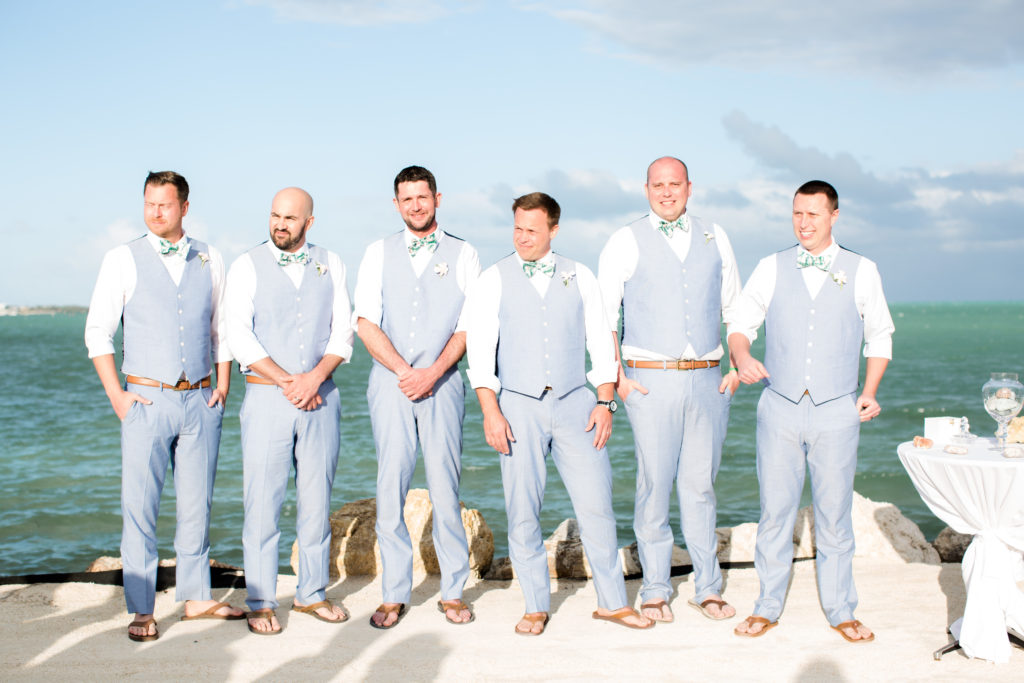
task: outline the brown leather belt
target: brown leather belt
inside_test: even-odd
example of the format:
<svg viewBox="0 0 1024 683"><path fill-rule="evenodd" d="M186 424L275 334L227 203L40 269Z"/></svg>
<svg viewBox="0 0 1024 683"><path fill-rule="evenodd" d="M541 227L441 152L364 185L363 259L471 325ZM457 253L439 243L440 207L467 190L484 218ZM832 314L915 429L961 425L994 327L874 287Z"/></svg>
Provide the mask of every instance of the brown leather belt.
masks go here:
<svg viewBox="0 0 1024 683"><path fill-rule="evenodd" d="M209 376L194 384L189 384L187 380L183 379L175 384L165 384L158 381L142 377L129 375L125 377L127 383L177 391L195 390L201 388L206 388L211 386L211 380Z"/></svg>
<svg viewBox="0 0 1024 683"><path fill-rule="evenodd" d="M714 360L710 361L700 360L653 361L641 361L627 360L625 363L627 367L643 369L686 370L703 369L716 367L720 365L720 361Z"/></svg>
<svg viewBox="0 0 1024 683"><path fill-rule="evenodd" d="M276 383L270 380L264 378L260 376L252 374L245 375L247 384L248 383L266 385L276 385Z"/></svg>

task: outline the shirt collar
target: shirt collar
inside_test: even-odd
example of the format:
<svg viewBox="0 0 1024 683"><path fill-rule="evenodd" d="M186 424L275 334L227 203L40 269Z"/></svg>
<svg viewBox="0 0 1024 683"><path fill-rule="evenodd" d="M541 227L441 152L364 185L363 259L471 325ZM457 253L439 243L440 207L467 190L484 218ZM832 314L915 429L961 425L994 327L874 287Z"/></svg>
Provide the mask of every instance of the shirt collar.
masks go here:
<svg viewBox="0 0 1024 683"><path fill-rule="evenodd" d="M648 221L653 230L658 230L659 226L663 220L655 213L652 210L648 215ZM679 218L682 219L687 227L692 227L688 212L684 212Z"/></svg>
<svg viewBox="0 0 1024 683"><path fill-rule="evenodd" d="M173 254L168 254L165 256L176 256L180 255L181 258L186 258L189 252L191 244L187 234L183 234L182 238L173 244L179 246L178 252ZM151 231L149 231L146 236L147 240L157 253L160 255L161 247L160 240L162 239Z"/></svg>
<svg viewBox="0 0 1024 683"><path fill-rule="evenodd" d="M825 256L828 263L832 263L839 250L839 246L833 235L831 244L818 256ZM798 245L798 255L802 253L809 253L803 247Z"/></svg>
<svg viewBox="0 0 1024 683"><path fill-rule="evenodd" d="M280 255L292 252L286 252L276 247L272 240L268 240L266 243L272 254L275 261L277 261ZM300 249L293 253L297 256L306 253L308 261L310 244L307 240Z"/></svg>
<svg viewBox="0 0 1024 683"><path fill-rule="evenodd" d="M554 264L554 256L553 251L549 250L546 255L542 257L536 261L537 263L548 264ZM513 252L520 265L527 262L519 256L518 252Z"/></svg>
<svg viewBox="0 0 1024 683"><path fill-rule="evenodd" d="M405 246L409 247L413 241L421 237L407 228L404 231ZM431 234L436 235L437 244L439 247L443 239L444 233L438 226ZM425 235L422 237L426 237L429 235Z"/></svg>

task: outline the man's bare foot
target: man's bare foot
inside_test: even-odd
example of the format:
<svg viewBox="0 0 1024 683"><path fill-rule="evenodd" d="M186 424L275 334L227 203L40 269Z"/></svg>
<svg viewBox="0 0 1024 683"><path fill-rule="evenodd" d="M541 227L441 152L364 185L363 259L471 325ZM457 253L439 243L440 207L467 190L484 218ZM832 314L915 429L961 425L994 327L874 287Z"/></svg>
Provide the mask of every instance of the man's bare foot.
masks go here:
<svg viewBox="0 0 1024 683"><path fill-rule="evenodd" d="M155 622L152 614L135 613L135 617L128 627L129 637L133 640L141 641L148 640L155 640L159 635Z"/></svg>
<svg viewBox="0 0 1024 683"><path fill-rule="evenodd" d="M734 628L734 634L739 636L748 637L759 637L771 629L778 625L778 621L773 622L761 616L751 615Z"/></svg>
<svg viewBox="0 0 1024 683"><path fill-rule="evenodd" d="M690 599L687 603L699 611L706 617L713 620L721 620L730 618L736 616L736 609L721 599L721 596L714 594L697 603L696 599Z"/></svg>
<svg viewBox="0 0 1024 683"><path fill-rule="evenodd" d="M230 618L242 618L246 613L242 610L220 602L215 600L208 600L202 601L190 600L185 602L184 609L185 618L192 618L209 613L211 617ZM208 610L217 605L221 605L219 608L211 612Z"/></svg>
<svg viewBox="0 0 1024 683"><path fill-rule="evenodd" d="M451 600L438 600L438 607L439 611L443 612L447 621L454 624L465 624L474 620L474 616L468 606L464 604L461 599L453 599Z"/></svg>
<svg viewBox="0 0 1024 683"><path fill-rule="evenodd" d="M398 622L404 612L402 603L382 603L375 612L371 616L371 622L379 628L389 629Z"/></svg>
<svg viewBox="0 0 1024 683"><path fill-rule="evenodd" d="M545 612L539 612L535 613L528 613L524 615L515 627L515 632L522 635L537 636L541 635L544 631L549 620L549 615Z"/></svg>
<svg viewBox="0 0 1024 683"><path fill-rule="evenodd" d="M643 616L654 621L659 622L670 623L674 621L674 615L666 600L654 600L641 604L641 611Z"/></svg>
<svg viewBox="0 0 1024 683"><path fill-rule="evenodd" d="M264 608L249 613L248 618L248 627L250 631L263 634L273 634L281 631L281 626L276 617L273 610L268 608Z"/></svg>
<svg viewBox="0 0 1024 683"><path fill-rule="evenodd" d="M293 602L293 610L311 615L323 621L337 623L346 621L349 616L340 605L333 605L329 600L324 600L307 606L297 602Z"/></svg>
<svg viewBox="0 0 1024 683"><path fill-rule="evenodd" d="M858 620L853 620L841 623L836 626L831 627L842 635L845 640L853 643L870 642L874 640L874 635L872 631Z"/></svg>

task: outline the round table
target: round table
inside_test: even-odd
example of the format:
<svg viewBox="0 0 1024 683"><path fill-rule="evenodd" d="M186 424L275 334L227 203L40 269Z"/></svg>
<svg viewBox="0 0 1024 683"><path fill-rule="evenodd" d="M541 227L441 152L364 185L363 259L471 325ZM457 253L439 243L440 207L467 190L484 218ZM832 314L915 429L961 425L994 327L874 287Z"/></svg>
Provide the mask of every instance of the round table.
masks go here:
<svg viewBox="0 0 1024 683"><path fill-rule="evenodd" d="M967 655L997 662L1008 662L1010 653L1008 627L1024 633L1024 594L1017 588L1013 570L1021 565L1024 548L1024 459L1005 458L995 448L993 439L978 438L973 441L965 455L947 454L939 442L932 448L914 448L912 441L898 445L898 455L920 496L934 514L959 533L975 535L961 562L967 595L964 616L950 628Z"/></svg>

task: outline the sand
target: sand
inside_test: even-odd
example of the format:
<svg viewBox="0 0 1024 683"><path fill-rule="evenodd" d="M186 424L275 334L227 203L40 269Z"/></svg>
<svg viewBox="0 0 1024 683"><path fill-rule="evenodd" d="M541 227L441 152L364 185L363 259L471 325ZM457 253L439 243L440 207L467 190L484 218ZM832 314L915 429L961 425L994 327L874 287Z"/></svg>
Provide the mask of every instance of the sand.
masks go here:
<svg viewBox="0 0 1024 683"><path fill-rule="evenodd" d="M464 596L475 608L476 622L463 626L448 625L434 605L439 597L438 577L417 578L409 614L395 629L380 632L366 622L380 599L380 579L348 578L329 587L328 596L351 612L350 621L337 627L279 607L284 632L276 637L250 635L244 622L180 621L181 605L174 602L173 589L157 595L156 614L162 635L158 641L142 644L129 641L121 587L79 583L0 586L0 659L4 664L3 680L103 680L126 679L247 681L254 680L607 680L741 680L799 681L812 680L1022 680L1024 649L1014 647L1008 665L968 659L959 650L935 662L931 652L947 642L946 625L963 612L964 590L959 565L894 564L857 559L854 566L860 600L857 616L878 633L874 643L852 645L830 630L818 604L812 562L797 563L787 605L778 627L760 639L742 639L731 634L739 619L711 622L685 604L693 591L691 576L677 578L676 622L637 632L590 618L597 600L591 583L553 581L552 618L546 633L536 639L514 635L513 627L524 608L517 583L470 581ZM743 617L748 614L759 589L754 569L727 569L725 595ZM279 601L290 608L296 577L280 577ZM244 589L214 590L215 597L243 606ZM628 581L629 598L636 599L640 581Z"/></svg>

